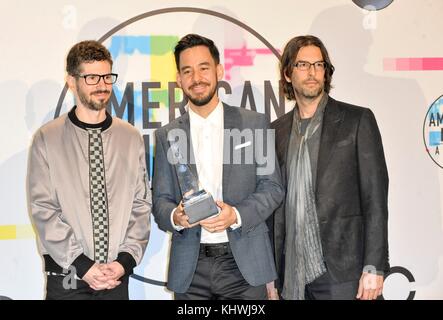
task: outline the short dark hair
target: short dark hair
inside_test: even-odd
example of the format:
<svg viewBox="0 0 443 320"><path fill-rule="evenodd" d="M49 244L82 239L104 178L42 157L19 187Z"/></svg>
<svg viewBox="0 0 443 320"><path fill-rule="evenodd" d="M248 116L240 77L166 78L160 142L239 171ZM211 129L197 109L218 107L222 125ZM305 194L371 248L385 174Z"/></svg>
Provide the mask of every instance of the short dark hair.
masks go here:
<svg viewBox="0 0 443 320"><path fill-rule="evenodd" d="M102 61L108 61L112 67L113 63L111 55L107 48L97 41L93 40L88 40L77 43L70 50L67 56L66 65L66 70L69 75L74 76L80 74L80 67L81 63L87 62Z"/></svg>
<svg viewBox="0 0 443 320"><path fill-rule="evenodd" d="M177 70L179 70L180 66L180 54L185 50L197 46L206 46L209 50L213 59L214 59L216 65L218 65L220 61L220 55L218 50L213 41L205 37L201 36L197 34L188 34L181 38L175 47L174 51L175 59Z"/></svg>
<svg viewBox="0 0 443 320"><path fill-rule="evenodd" d="M293 37L286 45L280 61L280 84L286 97L290 100L295 100L294 90L292 84L292 83L286 81L285 76L291 77L293 69L292 63L301 48L312 45L318 47L326 64L324 89L326 93L330 93L332 77L335 69L331 62L326 48L320 39L311 35Z"/></svg>

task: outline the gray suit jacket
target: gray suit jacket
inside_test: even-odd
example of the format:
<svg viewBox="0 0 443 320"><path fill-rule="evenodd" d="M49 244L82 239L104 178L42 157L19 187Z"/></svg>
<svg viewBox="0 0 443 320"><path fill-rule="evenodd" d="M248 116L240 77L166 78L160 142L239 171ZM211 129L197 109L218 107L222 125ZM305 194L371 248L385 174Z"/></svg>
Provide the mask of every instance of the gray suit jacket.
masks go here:
<svg viewBox="0 0 443 320"><path fill-rule="evenodd" d="M264 175L258 175L257 171L261 166L254 152L252 163L245 163L245 149L255 147L255 135L250 146L236 150L225 130L239 129L240 131L247 129L269 129L269 124L264 115L224 104L224 127L225 131L224 146L224 155L229 154L234 156L243 155L241 163L235 164L223 162L223 202L236 207L240 214L243 226L234 230L228 228L227 233L234 258L243 276L248 283L254 286L262 285L277 278L266 220L278 206L281 202L284 196L277 159L273 158L275 165L271 173ZM174 166L167 161L167 154L169 147L168 132L174 129L182 129L186 134L187 145L191 147L189 114L185 112L182 116L156 131L156 144L153 181L153 214L160 229L172 232L172 238L167 287L174 292L185 293L189 287L195 271L198 259L201 233L201 227L197 226L177 232L171 224L170 217L172 211L182 199L180 188ZM191 161L190 166L195 176L197 176L196 166ZM188 154L192 156L192 147Z"/></svg>

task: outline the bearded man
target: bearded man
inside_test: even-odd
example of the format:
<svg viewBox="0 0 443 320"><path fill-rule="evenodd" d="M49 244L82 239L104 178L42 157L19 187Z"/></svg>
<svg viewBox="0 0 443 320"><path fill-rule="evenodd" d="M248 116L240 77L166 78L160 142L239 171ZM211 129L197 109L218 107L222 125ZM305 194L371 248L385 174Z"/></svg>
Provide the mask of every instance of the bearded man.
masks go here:
<svg viewBox="0 0 443 320"><path fill-rule="evenodd" d="M28 193L32 218L38 237L39 250L43 257L46 276L46 299L128 299L128 279L133 269L141 260L149 238L150 226L151 195L147 182L144 142L138 130L129 124L110 115L106 110L117 75L112 72L112 59L108 50L97 41L83 41L73 46L67 55L67 83L75 98L77 104L67 113L41 127L35 134L30 151L28 173Z"/></svg>

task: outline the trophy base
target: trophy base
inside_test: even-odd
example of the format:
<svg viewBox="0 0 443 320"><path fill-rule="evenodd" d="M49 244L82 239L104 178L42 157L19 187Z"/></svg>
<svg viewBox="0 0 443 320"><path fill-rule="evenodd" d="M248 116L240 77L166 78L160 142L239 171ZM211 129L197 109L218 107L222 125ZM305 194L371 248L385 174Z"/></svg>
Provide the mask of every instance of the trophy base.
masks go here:
<svg viewBox="0 0 443 320"><path fill-rule="evenodd" d="M194 194L189 197L185 197L183 200L183 205L185 213L189 216L188 222L191 224L195 223L214 215L219 212L218 208L212 196L205 191L202 190Z"/></svg>

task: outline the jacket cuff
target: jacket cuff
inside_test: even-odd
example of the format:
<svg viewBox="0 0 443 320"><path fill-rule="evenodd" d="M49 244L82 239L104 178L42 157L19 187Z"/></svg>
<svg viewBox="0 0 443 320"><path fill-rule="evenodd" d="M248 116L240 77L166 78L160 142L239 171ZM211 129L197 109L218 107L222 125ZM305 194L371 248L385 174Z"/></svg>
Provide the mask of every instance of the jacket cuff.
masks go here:
<svg viewBox="0 0 443 320"><path fill-rule="evenodd" d="M133 273L133 269L136 265L136 262L132 255L127 252L120 252L118 255L117 259L115 261L119 262L123 267L125 271L125 275L127 276L132 274Z"/></svg>
<svg viewBox="0 0 443 320"><path fill-rule="evenodd" d="M80 255L73 261L72 266L74 266L76 271L77 276L78 276L81 280L84 276L88 271L95 263L96 262L92 260L84 254L83 253Z"/></svg>
<svg viewBox="0 0 443 320"><path fill-rule="evenodd" d="M376 269L375 266L371 265L365 265L362 272L365 273L380 275L384 276L385 272L383 269Z"/></svg>

